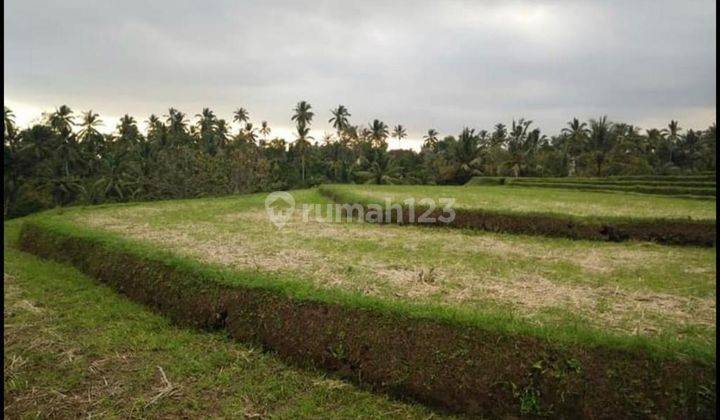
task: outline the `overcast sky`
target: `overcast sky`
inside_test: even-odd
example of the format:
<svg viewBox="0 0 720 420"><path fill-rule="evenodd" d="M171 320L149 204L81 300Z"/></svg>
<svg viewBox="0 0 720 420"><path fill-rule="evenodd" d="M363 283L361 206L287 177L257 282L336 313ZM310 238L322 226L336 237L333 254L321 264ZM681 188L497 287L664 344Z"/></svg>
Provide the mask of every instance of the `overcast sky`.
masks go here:
<svg viewBox="0 0 720 420"><path fill-rule="evenodd" d="M411 138L418 139L431 126L444 134L459 132L463 125L489 129L497 122L509 124L514 117L533 119L545 132L556 133L571 117L589 118L604 115L645 127L666 124L671 118L679 119L683 128L705 128L716 119L716 10L715 1L435 1L429 2L255 1L54 1L4 0L4 103L14 109L20 125L65 102L76 111L95 110L102 115L108 130L114 128L115 118L128 112L142 122L150 113L165 114L171 105L194 117L206 105L228 121L237 106L247 107L253 121L268 120L275 134L289 136L291 110L297 101L307 99L316 111L315 136L329 130L329 109L341 103L349 107L353 124L366 124L374 118L406 126Z"/></svg>

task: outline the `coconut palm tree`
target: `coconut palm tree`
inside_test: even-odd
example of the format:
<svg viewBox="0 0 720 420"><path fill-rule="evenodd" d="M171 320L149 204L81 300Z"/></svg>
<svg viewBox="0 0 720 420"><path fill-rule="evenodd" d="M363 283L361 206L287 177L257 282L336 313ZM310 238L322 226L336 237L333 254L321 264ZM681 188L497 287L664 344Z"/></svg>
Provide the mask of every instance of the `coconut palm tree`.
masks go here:
<svg viewBox="0 0 720 420"><path fill-rule="evenodd" d="M438 141L438 138L439 134L437 130L430 128L432 129L428 129L427 134L422 137L425 141L433 143Z"/></svg>
<svg viewBox="0 0 720 420"><path fill-rule="evenodd" d="M214 132L217 139L217 145L220 149L224 149L228 143L228 136L229 130L225 119L218 119L215 124L215 128Z"/></svg>
<svg viewBox="0 0 720 420"><path fill-rule="evenodd" d="M399 141L407 137L406 131L404 127L399 124L394 127L392 135L395 138Z"/></svg>
<svg viewBox="0 0 720 420"><path fill-rule="evenodd" d="M267 121L263 120L261 123L260 133L263 135L263 139L267 141L267 137L271 132L272 131L269 126Z"/></svg>
<svg viewBox="0 0 720 420"><path fill-rule="evenodd" d="M86 141L89 139L100 135L100 134L96 127L103 125L103 121L99 119L99 114L94 113L91 109L82 115L82 122L78 125L82 128L78 133L78 138L82 141Z"/></svg>
<svg viewBox="0 0 720 420"><path fill-rule="evenodd" d="M507 129L505 125L501 123L499 123L494 126L494 130L491 136L491 146L503 146L507 139Z"/></svg>
<svg viewBox="0 0 720 420"><path fill-rule="evenodd" d="M339 137L342 132L348 127L350 114L347 109L344 105L339 105L336 109L331 109L332 117L328 121L337 131Z"/></svg>
<svg viewBox="0 0 720 420"><path fill-rule="evenodd" d="M295 108L294 113L291 119L296 122L297 133L298 137L295 146L301 158L301 178L304 184L306 178L306 155L310 145L307 140L309 138L309 126L315 113L311 111L311 105L305 100L298 102Z"/></svg>
<svg viewBox="0 0 720 420"><path fill-rule="evenodd" d="M11 109L6 106L4 108L4 139L8 140L14 137L15 129L15 116Z"/></svg>
<svg viewBox="0 0 720 420"><path fill-rule="evenodd" d="M249 122L247 124L246 122L244 129L243 128L243 133L246 139L253 143L256 141L256 132L257 130L253 127L253 123Z"/></svg>
<svg viewBox="0 0 720 420"><path fill-rule="evenodd" d="M606 161L607 155L614 145L613 132L613 125L607 118L607 116L602 116L596 120L591 118L590 125L589 142L590 148L595 157L596 171L596 176L601 176L603 166Z"/></svg>
<svg viewBox="0 0 720 420"><path fill-rule="evenodd" d="M197 126L201 135L202 136L206 136L212 133L216 122L216 117L213 111L208 108L204 108L200 114L195 114L198 119Z"/></svg>
<svg viewBox="0 0 720 420"><path fill-rule="evenodd" d="M187 129L187 120L185 119L186 115L182 112L174 108L170 108L168 112L167 119L167 125L170 132L177 135L178 134L186 133Z"/></svg>
<svg viewBox="0 0 720 420"><path fill-rule="evenodd" d="M588 139L589 131L587 127L587 123L583 122L576 118L573 118L573 120L568 122L566 128L563 128L561 132L564 136L564 140L562 144L563 152L564 165L568 170L568 175L574 174L575 161L582 151Z"/></svg>
<svg viewBox="0 0 720 420"><path fill-rule="evenodd" d="M241 107L234 112L233 121L241 125L245 123L249 120L249 114L248 112L245 108Z"/></svg>
<svg viewBox="0 0 720 420"><path fill-rule="evenodd" d="M120 119L116 127L119 137L132 137L136 136L139 132L136 122L135 118L125 113Z"/></svg>
<svg viewBox="0 0 720 420"><path fill-rule="evenodd" d="M679 125L678 121L674 120L671 120L667 128L663 130L666 135L668 140L670 140L673 144L677 143L679 138L679 134L682 129Z"/></svg>
<svg viewBox="0 0 720 420"><path fill-rule="evenodd" d="M295 142L294 146L300 157L301 161L301 179L304 183L306 179L306 159L308 150L311 146L307 139L313 139L309 135L309 127L304 126L298 123L297 128L297 134L298 136Z"/></svg>
<svg viewBox="0 0 720 420"><path fill-rule="evenodd" d="M424 141L423 146L423 148L427 148L433 150L435 150L437 146L438 140L438 136L439 134L437 130L433 129L429 129L426 135L422 137Z"/></svg>
<svg viewBox="0 0 720 420"><path fill-rule="evenodd" d="M119 121L116 127L118 134L118 143L123 151L127 151L138 142L140 135L135 119L126 113Z"/></svg>
<svg viewBox="0 0 720 420"><path fill-rule="evenodd" d="M49 115L48 120L49 125L63 136L67 136L71 133L74 123L72 114L72 110L66 105L63 105L56 109L56 111Z"/></svg>
<svg viewBox="0 0 720 420"><path fill-rule="evenodd" d="M385 149L379 148L381 149L375 149L369 166L367 171L358 172L358 175L368 177L368 181L378 185L383 184L391 184L396 181L399 170L398 166L391 158L389 153Z"/></svg>
<svg viewBox="0 0 720 420"><path fill-rule="evenodd" d="M479 138L474 129L465 126L455 142L451 143L452 147L449 151L453 159L457 164L456 177L458 181L463 182L467 181L471 176L477 174L477 168L481 164Z"/></svg>
<svg viewBox="0 0 720 420"><path fill-rule="evenodd" d="M314 114L311 110L311 106L308 102L303 100L298 103L294 109L294 113L291 119L297 123L298 127L306 127L310 125Z"/></svg>
<svg viewBox="0 0 720 420"><path fill-rule="evenodd" d="M377 119L376 119L369 125L369 136L375 147L379 147L383 145L389 133L387 125L383 122Z"/></svg>

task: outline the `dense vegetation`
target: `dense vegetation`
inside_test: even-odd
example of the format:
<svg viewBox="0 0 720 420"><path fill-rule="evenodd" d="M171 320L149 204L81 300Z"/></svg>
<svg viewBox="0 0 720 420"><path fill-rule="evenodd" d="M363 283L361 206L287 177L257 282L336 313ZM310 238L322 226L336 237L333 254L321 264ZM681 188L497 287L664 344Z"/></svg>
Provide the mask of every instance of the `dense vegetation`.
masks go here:
<svg viewBox="0 0 720 420"><path fill-rule="evenodd" d="M704 130L682 130L675 120L665 129L649 129L643 133L632 125L610 122L605 116L587 123L574 119L559 134L548 137L526 120L513 121L511 125L497 124L492 131L465 128L459 135L441 138L435 129L428 130L422 151L388 150L387 137L406 139L406 130L401 124L392 128L378 119L366 126L352 125L347 108L341 105L331 111L330 122L336 131L319 141L308 135L315 115L309 103L300 101L291 116L298 132L292 142L270 136L272 130L264 120L258 127L251 122L247 110L239 108L232 119L243 128L231 134L228 122L205 107L192 125L187 115L171 107L164 119L152 114L147 121L147 134L141 133L136 119L128 115L122 117L114 134L102 134L97 129L102 122L97 114L89 110L78 118L67 105L45 116L43 122L22 130L16 127L12 110L4 109L4 217L12 217L59 205L190 197L305 187L325 182L346 183L460 184L475 176L596 176L650 174L681 174L715 170L716 125Z"/></svg>

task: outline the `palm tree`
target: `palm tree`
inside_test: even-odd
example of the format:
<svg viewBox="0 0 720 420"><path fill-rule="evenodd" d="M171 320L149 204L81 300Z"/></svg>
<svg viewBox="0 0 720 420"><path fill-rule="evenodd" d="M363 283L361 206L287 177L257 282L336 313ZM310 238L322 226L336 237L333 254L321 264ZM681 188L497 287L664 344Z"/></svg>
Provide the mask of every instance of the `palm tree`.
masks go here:
<svg viewBox="0 0 720 420"><path fill-rule="evenodd" d="M124 114L120 119L116 127L119 137L127 137L131 135L136 134L138 129L137 127L135 118L128 114Z"/></svg>
<svg viewBox="0 0 720 420"><path fill-rule="evenodd" d="M50 126L58 132L64 136L68 136L72 130L72 125L74 125L72 111L67 105L62 105L53 113L49 115L48 120Z"/></svg>
<svg viewBox="0 0 720 420"><path fill-rule="evenodd" d="M82 122L78 125L82 128L78 133L78 138L82 141L86 141L91 138L101 135L96 128L104 124L102 122L99 118L99 114L94 113L91 109L82 115Z"/></svg>
<svg viewBox="0 0 720 420"><path fill-rule="evenodd" d="M399 124L394 127L393 134L392 134L398 141L402 141L402 139L407 137L406 131L404 127Z"/></svg>
<svg viewBox="0 0 720 420"><path fill-rule="evenodd" d="M607 116L603 116L596 120L594 119L590 120L590 131L589 140L590 148L593 152L595 156L596 170L596 175L601 177L602 171L602 167L606 160L607 154L612 148L614 143L612 130L613 124L607 120Z"/></svg>
<svg viewBox="0 0 720 420"><path fill-rule="evenodd" d="M456 142L452 143L452 148L450 151L454 161L458 163L456 176L457 180L464 183L466 181L477 172L475 168L479 166L481 162L480 156L479 137L476 135L475 130L468 127L464 127Z"/></svg>
<svg viewBox="0 0 720 420"><path fill-rule="evenodd" d="M352 116L344 105L338 105L337 109L332 109L331 112L333 116L328 121L337 131L339 137L342 132L348 127L349 123L348 117Z"/></svg>
<svg viewBox="0 0 720 420"><path fill-rule="evenodd" d="M256 130L251 122L247 122L245 126L243 132L244 130L244 136L253 144L256 140L256 133L255 135Z"/></svg>
<svg viewBox="0 0 720 420"><path fill-rule="evenodd" d="M137 142L140 134L135 119L131 116L127 114L120 118L119 122L116 128L118 132L119 138L119 143L126 147Z"/></svg>
<svg viewBox="0 0 720 420"><path fill-rule="evenodd" d="M266 140L267 140L267 136L271 133L271 129L269 126L267 121L263 120L262 122L261 120L261 127L259 131L263 135L263 139Z"/></svg>
<svg viewBox="0 0 720 420"><path fill-rule="evenodd" d="M11 109L6 106L4 108L4 137L6 141L14 137L15 131L15 116Z"/></svg>
<svg viewBox="0 0 720 420"><path fill-rule="evenodd" d="M383 149L375 149L372 160L368 169L368 171L359 173L360 175L367 174L372 182L379 185L382 184L387 184L395 182L397 178L398 168L394 160L392 160L389 153Z"/></svg>
<svg viewBox="0 0 720 420"><path fill-rule="evenodd" d="M161 145L164 140L163 132L165 128L163 123L157 115L151 114L145 122L147 129L147 136L148 142L152 144L157 143Z"/></svg>
<svg viewBox="0 0 720 420"><path fill-rule="evenodd" d="M679 138L679 134L682 129L679 125L678 121L672 119L668 125L668 128L663 130L667 136L668 140L670 140L673 144L677 142Z"/></svg>
<svg viewBox="0 0 720 420"><path fill-rule="evenodd" d="M226 147L228 143L228 135L229 131L226 120L222 119L217 119L215 125L215 134L217 138L217 146L222 149Z"/></svg>
<svg viewBox="0 0 720 420"><path fill-rule="evenodd" d="M304 184L306 177L306 157L310 144L307 139L313 139L309 135L309 128L301 125L299 122L297 128L298 133L298 137L295 143L295 147L301 159L301 178Z"/></svg>
<svg viewBox="0 0 720 420"><path fill-rule="evenodd" d="M427 135L423 136L424 141L423 148L428 148L434 151L437 146L438 140L438 136L439 134L437 130L433 129L429 129L426 134Z"/></svg>
<svg viewBox="0 0 720 420"><path fill-rule="evenodd" d="M315 113L311 112L311 105L305 100L298 102L294 110L294 113L291 119L296 122L298 137L295 145L301 158L301 177L304 184L306 178L305 173L306 154L310 145L307 140L309 132L309 126Z"/></svg>
<svg viewBox="0 0 720 420"><path fill-rule="evenodd" d="M375 119L370 125L369 131L369 135L372 141L375 146L379 147L383 145L389 133L388 130L388 126L383 122L377 119Z"/></svg>
<svg viewBox="0 0 720 420"><path fill-rule="evenodd" d="M311 110L311 106L308 102L303 100L298 103L294 109L294 113L291 119L297 122L298 127L302 126L303 127L309 126L313 118L314 114Z"/></svg>
<svg viewBox="0 0 720 420"><path fill-rule="evenodd" d="M577 118L573 118L573 120L568 122L567 127L562 130L562 134L566 137L563 143L563 159L569 159L570 162L565 162L568 169L568 174L572 175L574 171L575 160L582 150L588 139L589 131L585 122L580 122Z"/></svg>
<svg viewBox="0 0 720 420"><path fill-rule="evenodd" d="M205 136L213 131L215 125L216 119L215 113L208 108L204 108L200 114L196 114L198 121L197 125L200 132L201 136Z"/></svg>
<svg viewBox="0 0 720 420"><path fill-rule="evenodd" d="M159 128L163 126L163 124L161 120L155 114L151 114L146 122L146 123L148 127L148 131L158 130Z"/></svg>
<svg viewBox="0 0 720 420"><path fill-rule="evenodd" d="M185 114L174 108L170 108L168 112L167 119L167 124L169 129L171 133L176 134L185 133L187 129L186 124Z"/></svg>
<svg viewBox="0 0 720 420"><path fill-rule="evenodd" d="M240 107L234 112L233 121L236 122L241 125L248 121L249 119L249 115L248 111L244 108Z"/></svg>
<svg viewBox="0 0 720 420"><path fill-rule="evenodd" d="M501 123L499 123L494 126L494 130L491 136L491 140L492 146L501 146L505 143L507 135L507 129L505 125Z"/></svg>

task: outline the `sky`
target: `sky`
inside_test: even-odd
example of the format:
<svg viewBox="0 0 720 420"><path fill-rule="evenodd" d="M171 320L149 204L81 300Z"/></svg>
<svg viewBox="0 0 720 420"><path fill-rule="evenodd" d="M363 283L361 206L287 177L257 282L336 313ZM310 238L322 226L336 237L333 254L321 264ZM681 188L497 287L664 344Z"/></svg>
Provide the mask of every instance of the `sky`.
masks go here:
<svg viewBox="0 0 720 420"><path fill-rule="evenodd" d="M375 118L407 128L409 139L390 147L418 147L427 128L436 128L442 135L459 133L463 126L490 130L494 124L522 117L532 120L547 134L555 134L572 118L590 119L603 115L646 128L665 126L670 119L678 119L683 128L705 128L716 119L716 1L651 1L371 1L188 1L4 0L4 100L22 127L37 120L41 114L65 103L78 112L91 109L101 114L106 132L113 131L118 117L128 112L142 122L152 113L164 116L171 105L193 117L206 106L230 122L234 108L245 107L256 126L266 119L276 135L292 140L291 110L299 100L309 100L316 114L312 134L318 139L331 132L330 109L341 103L350 109L352 124L368 124Z"/></svg>

